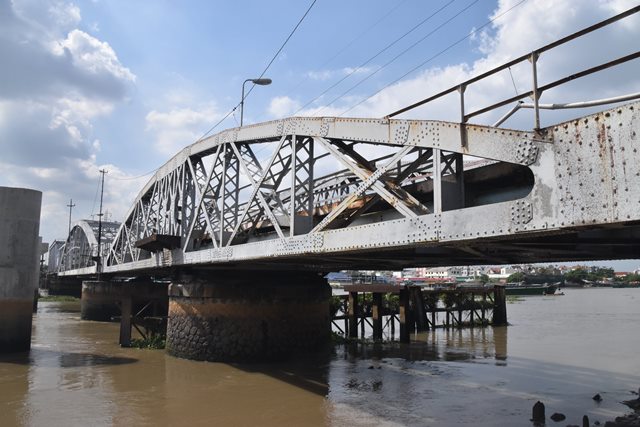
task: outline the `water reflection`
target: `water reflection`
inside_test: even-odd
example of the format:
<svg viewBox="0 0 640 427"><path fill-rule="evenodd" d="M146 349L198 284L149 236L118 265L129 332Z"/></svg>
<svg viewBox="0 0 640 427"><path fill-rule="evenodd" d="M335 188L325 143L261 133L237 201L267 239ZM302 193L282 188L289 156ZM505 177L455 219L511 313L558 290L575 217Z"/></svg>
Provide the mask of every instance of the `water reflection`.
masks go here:
<svg viewBox="0 0 640 427"><path fill-rule="evenodd" d="M43 368L47 367L54 368L67 368L88 367L100 365L118 365L134 363L139 360L129 357L116 357L97 354L77 353L72 353L38 348L34 348L29 352L0 355L0 363L5 363L27 365L36 365Z"/></svg>
<svg viewBox="0 0 640 427"><path fill-rule="evenodd" d="M399 358L411 361L471 361L477 359L495 358L497 365L506 365L507 355L507 341L508 327L486 327L488 328L441 329L414 334L411 338L411 344L404 344L397 342L373 342L369 341L346 344L344 354L354 358L377 360L387 358Z"/></svg>

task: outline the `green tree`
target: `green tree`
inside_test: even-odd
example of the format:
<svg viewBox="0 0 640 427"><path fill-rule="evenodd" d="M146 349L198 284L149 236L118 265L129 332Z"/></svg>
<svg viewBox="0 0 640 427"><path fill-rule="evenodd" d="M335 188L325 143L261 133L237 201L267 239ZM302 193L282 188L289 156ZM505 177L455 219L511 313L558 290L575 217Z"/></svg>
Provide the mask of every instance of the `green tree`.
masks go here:
<svg viewBox="0 0 640 427"><path fill-rule="evenodd" d="M481 274L478 279L480 283L485 284L489 282L490 280L489 276L486 274Z"/></svg>
<svg viewBox="0 0 640 427"><path fill-rule="evenodd" d="M566 273L564 277L566 281L573 282L580 282L588 278L589 274L586 270L579 268L578 269L572 270Z"/></svg>
<svg viewBox="0 0 640 427"><path fill-rule="evenodd" d="M526 277L524 273L520 272L516 272L508 276L507 281L508 282L521 282L525 281Z"/></svg>

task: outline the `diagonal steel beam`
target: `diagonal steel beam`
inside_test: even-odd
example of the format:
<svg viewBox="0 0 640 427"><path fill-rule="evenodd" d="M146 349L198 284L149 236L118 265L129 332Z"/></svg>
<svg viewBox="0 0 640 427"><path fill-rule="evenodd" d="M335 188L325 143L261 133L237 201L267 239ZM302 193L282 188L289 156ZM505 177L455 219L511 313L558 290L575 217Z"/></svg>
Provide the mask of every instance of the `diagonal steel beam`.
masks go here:
<svg viewBox="0 0 640 427"><path fill-rule="evenodd" d="M352 203L364 194L365 191L374 185L387 170L394 166L396 162L400 160L414 148L410 146L407 146L400 150L384 165L368 176L360 175L364 178L358 187L350 196L345 199L322 220L317 226L313 228L309 234L315 233L321 231L335 219ZM325 148L329 149L326 145Z"/></svg>
<svg viewBox="0 0 640 427"><path fill-rule="evenodd" d="M277 233L280 238L284 238L285 237L269 205L260 191L258 191L256 195L258 199L262 205L265 213L274 226ZM235 142L230 144L238 160L242 170L244 171L251 184L255 186L256 181L255 181L242 156Z"/></svg>

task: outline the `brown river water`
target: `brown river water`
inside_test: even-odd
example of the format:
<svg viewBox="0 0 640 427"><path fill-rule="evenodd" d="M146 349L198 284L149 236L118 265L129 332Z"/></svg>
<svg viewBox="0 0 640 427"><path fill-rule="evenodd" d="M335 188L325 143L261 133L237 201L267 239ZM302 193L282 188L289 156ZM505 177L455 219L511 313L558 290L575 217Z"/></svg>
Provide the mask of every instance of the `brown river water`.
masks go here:
<svg viewBox="0 0 640 427"><path fill-rule="evenodd" d="M0 427L21 426L286 426L530 426L531 408L538 399L545 403L547 416L559 411L568 417L558 424L548 419L547 426L580 425L584 414L603 423L629 411L619 402L630 399L640 386L640 289L590 289L565 290L565 296L529 297L508 304L509 327L425 332L414 337L418 342L407 348L397 344L351 347L337 346L331 353L278 365L233 365L176 359L159 350L123 349L117 345L118 325L79 320L79 303L41 303L34 319L32 351L24 355L0 356ZM591 399L597 392L604 398L599 404Z"/></svg>

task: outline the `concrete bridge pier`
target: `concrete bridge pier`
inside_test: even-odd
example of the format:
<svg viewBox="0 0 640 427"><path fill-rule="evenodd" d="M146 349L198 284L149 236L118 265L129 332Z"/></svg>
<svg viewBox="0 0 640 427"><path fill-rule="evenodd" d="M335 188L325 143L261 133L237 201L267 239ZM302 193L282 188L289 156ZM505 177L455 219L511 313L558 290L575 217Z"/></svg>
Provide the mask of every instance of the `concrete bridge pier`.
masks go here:
<svg viewBox="0 0 640 427"><path fill-rule="evenodd" d="M169 354L188 359L229 362L282 360L295 353L313 352L328 344L330 337L330 287L322 275L308 272L238 271L211 271L180 275L169 287L169 315L166 347Z"/></svg>
<svg viewBox="0 0 640 427"><path fill-rule="evenodd" d="M167 284L157 283L148 279L144 280L133 280L128 282L114 281L82 281L81 316L82 320L109 321L114 317L120 317L122 313L122 304L123 300L131 301L131 309L133 316L150 303L155 303L154 307L149 306L141 315L146 316L166 316L167 310Z"/></svg>
<svg viewBox="0 0 640 427"><path fill-rule="evenodd" d="M30 347L32 326L32 315L34 300L34 293L38 284L38 263L40 252L39 228L42 192L27 189L0 187L0 352L11 352L28 351Z"/></svg>

